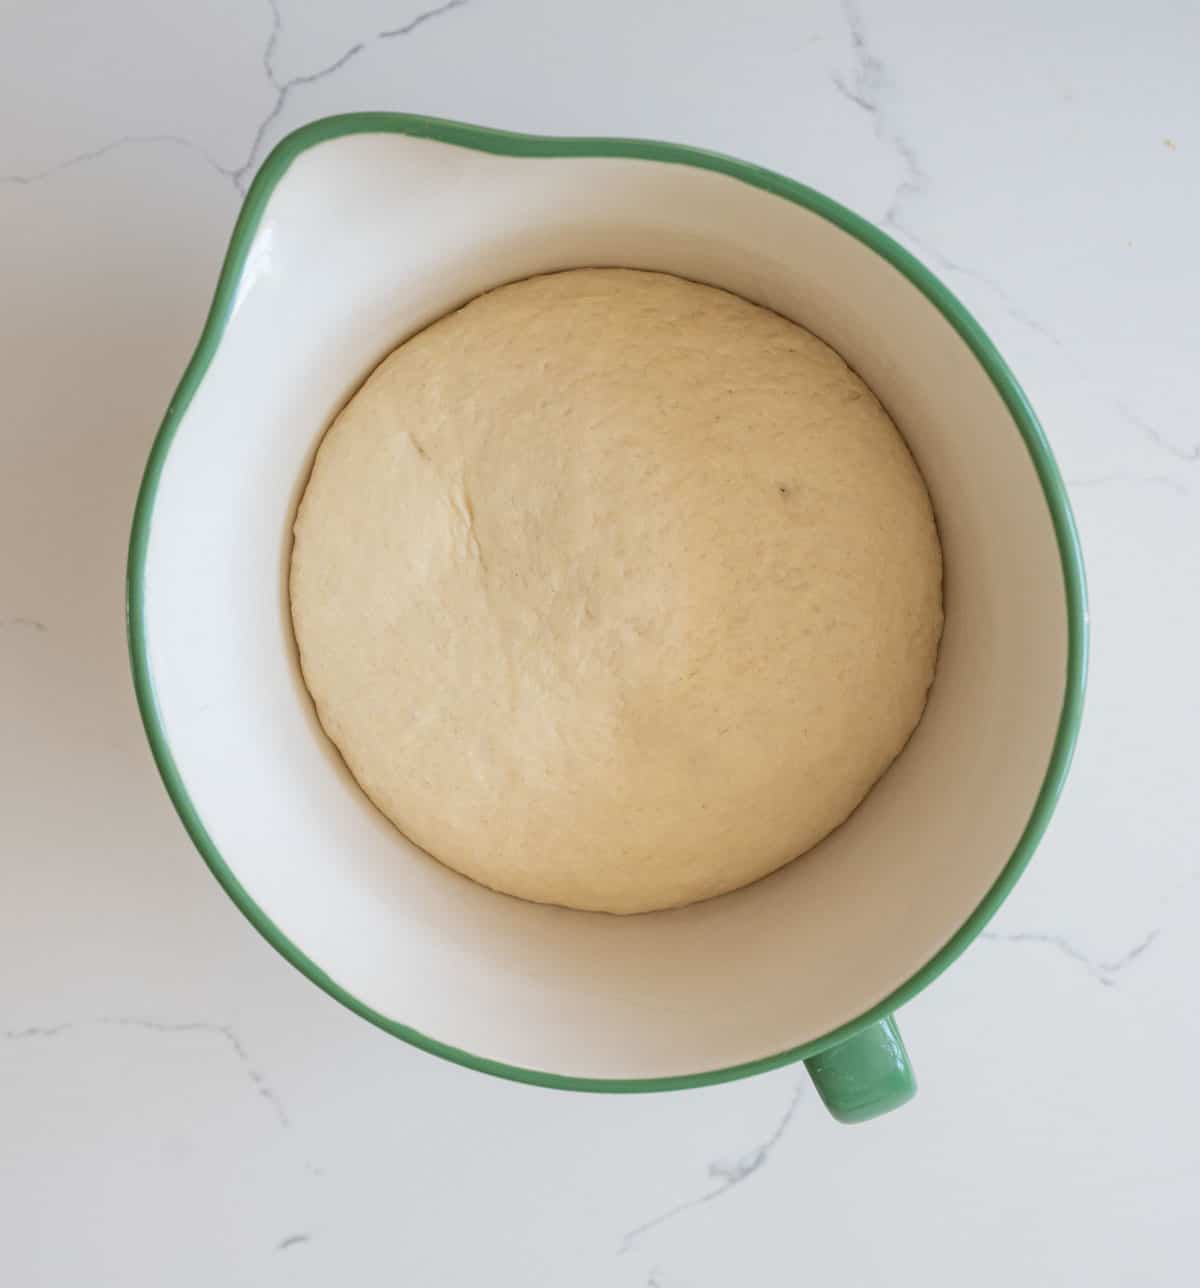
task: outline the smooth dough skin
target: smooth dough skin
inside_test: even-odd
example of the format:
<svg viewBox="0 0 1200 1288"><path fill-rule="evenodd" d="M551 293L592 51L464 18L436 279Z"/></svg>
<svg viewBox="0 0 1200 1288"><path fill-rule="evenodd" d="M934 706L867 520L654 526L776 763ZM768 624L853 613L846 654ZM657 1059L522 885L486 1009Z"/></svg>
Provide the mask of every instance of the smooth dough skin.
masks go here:
<svg viewBox="0 0 1200 1288"><path fill-rule="evenodd" d="M729 293L654 272L574 270L520 281L480 297L403 343L374 372L324 435L295 523L289 590L302 670L321 723L366 794L405 835L445 864L489 887L535 901L624 914L667 908L719 895L760 878L806 851L849 816L901 749L919 720L933 675L942 622L940 548L928 495L904 441L872 393L828 346L795 324Z"/></svg>

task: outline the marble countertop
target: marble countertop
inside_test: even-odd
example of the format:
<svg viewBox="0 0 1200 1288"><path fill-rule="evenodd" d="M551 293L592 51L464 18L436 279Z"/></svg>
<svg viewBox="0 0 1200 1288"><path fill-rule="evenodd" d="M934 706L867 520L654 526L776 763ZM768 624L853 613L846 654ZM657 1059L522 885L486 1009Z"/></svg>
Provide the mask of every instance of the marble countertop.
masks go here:
<svg viewBox="0 0 1200 1288"><path fill-rule="evenodd" d="M729 1285L1180 1285L1193 1282L1200 1165L1196 1073L1200 1060L1200 817L1195 734L1200 724L1200 433L1195 392L1200 280L1200 8L1161 0L1136 5L1033 0L975 8L946 0L710 3L367 0L303 7L298 0L217 0L197 5L51 0L0 9L0 855L0 1202L4 1282L33 1286L468 1284L699 1288ZM1069 481L1089 569L1094 636L1088 708L1072 781L1037 859L985 937L902 1016L923 1089L902 1113L855 1130L833 1124L798 1067L704 1091L647 1097L578 1096L509 1084L442 1063L376 1031L314 989L251 930L193 852L158 781L130 694L123 629L123 567L130 512L147 448L199 329L244 185L275 139L312 116L364 108L401 109L532 131L644 135L714 147L799 177L884 225L939 272L989 330L1032 395Z"/></svg>

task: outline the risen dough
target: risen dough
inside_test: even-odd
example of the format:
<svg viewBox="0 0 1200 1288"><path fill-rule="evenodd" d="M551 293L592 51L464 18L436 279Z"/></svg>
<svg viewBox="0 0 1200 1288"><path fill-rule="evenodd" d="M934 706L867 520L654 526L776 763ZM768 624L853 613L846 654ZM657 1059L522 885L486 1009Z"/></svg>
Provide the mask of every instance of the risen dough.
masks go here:
<svg viewBox="0 0 1200 1288"><path fill-rule="evenodd" d="M289 590L303 673L321 722L364 791L404 834L444 863L487 886L532 900L624 914L681 905L744 886L802 854L848 816L901 749L920 717L932 677L942 622L940 550L929 498L904 441L872 393L831 348L790 321L728 293L665 275L624 270L577 270L520 281L480 297L402 344L373 373L325 434L296 518Z"/></svg>

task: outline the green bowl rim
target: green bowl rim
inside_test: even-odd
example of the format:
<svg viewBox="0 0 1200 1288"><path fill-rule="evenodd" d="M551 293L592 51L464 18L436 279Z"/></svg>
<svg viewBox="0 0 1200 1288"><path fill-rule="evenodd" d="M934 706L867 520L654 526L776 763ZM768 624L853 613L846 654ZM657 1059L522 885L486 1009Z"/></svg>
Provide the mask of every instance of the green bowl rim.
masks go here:
<svg viewBox="0 0 1200 1288"><path fill-rule="evenodd" d="M1086 587L1081 554L1067 493L1041 426L1017 380L979 324L934 274L878 227L810 187L753 164L693 147L639 139L533 136L398 112L360 112L317 119L281 139L257 172L236 222L201 337L168 407L149 455L134 511L126 578L127 627L133 680L141 716L162 780L183 824L212 873L247 919L282 956L334 999L387 1032L419 1048L469 1068L521 1082L577 1091L630 1093L694 1088L752 1075L810 1057L884 1017L915 996L957 959L993 916L1024 870L1050 819L1069 768L1081 718L1087 659ZM723 174L801 205L845 231L886 259L930 300L964 340L991 379L1022 434L1043 489L1059 546L1068 613L1068 652L1063 705L1046 774L1025 829L1006 866L968 919L929 961L875 1006L816 1040L746 1063L690 1074L640 1079L581 1078L506 1064L449 1045L379 1013L342 988L285 935L241 885L214 844L190 798L168 744L157 703L147 649L145 621L145 563L158 483L178 426L208 368L226 327L252 239L276 185L297 157L323 142L359 133L397 133L495 154L532 158L618 157L684 165Z"/></svg>

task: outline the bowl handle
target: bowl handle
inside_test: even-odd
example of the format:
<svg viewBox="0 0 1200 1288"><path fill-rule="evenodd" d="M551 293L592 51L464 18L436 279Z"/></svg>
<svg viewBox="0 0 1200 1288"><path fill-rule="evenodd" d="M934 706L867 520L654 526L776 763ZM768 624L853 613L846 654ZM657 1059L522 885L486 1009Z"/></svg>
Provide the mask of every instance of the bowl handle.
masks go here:
<svg viewBox="0 0 1200 1288"><path fill-rule="evenodd" d="M916 1095L916 1081L904 1044L893 1019L890 1015L804 1061L822 1100L834 1118L843 1123L863 1122L898 1108Z"/></svg>

